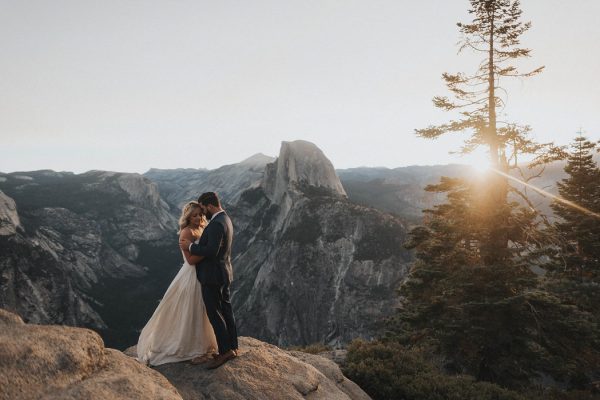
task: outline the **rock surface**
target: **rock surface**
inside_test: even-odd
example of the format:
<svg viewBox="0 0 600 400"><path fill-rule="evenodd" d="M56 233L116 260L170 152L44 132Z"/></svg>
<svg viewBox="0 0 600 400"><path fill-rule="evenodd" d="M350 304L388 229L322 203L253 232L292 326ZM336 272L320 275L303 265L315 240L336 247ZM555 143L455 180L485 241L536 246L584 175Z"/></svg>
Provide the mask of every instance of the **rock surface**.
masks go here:
<svg viewBox="0 0 600 400"><path fill-rule="evenodd" d="M104 348L102 340L95 332L85 329L60 326L45 326L26 324L16 315L0 309L0 400L27 399L157 399L171 400L181 399L179 393L161 374L146 367L117 350Z"/></svg>
<svg viewBox="0 0 600 400"><path fill-rule="evenodd" d="M355 384L343 376L338 366L330 360L319 356L297 352L287 352L276 347L249 337L241 337L239 356L215 370L207 370L201 366L195 366L188 363L165 364L154 368L166 377L177 389L184 399L205 400L203 399L240 400L246 399L267 400L321 399L326 400L367 400L371 398ZM135 346L125 352L131 355L135 355Z"/></svg>
<svg viewBox="0 0 600 400"><path fill-rule="evenodd" d="M318 147L308 141L300 141L286 142L282 143L279 156L275 162L267 166L266 175L263 181L263 186L265 193L273 203L282 204L285 196L289 196L302 187L314 187L326 190L341 196L347 196L332 164Z"/></svg>
<svg viewBox="0 0 600 400"><path fill-rule="evenodd" d="M0 190L0 236L6 236L15 234L17 232L17 228L20 226L20 222L15 203L13 199L9 197Z"/></svg>

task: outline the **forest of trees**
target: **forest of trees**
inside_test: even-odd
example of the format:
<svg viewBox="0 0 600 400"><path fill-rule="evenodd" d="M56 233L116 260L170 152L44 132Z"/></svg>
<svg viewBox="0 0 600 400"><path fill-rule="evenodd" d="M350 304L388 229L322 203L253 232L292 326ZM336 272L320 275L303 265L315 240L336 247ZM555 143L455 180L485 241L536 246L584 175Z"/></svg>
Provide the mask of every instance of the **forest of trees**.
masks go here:
<svg viewBox="0 0 600 400"><path fill-rule="evenodd" d="M388 323L379 340L371 342L357 341L350 346L344 371L375 399L575 399L600 398L600 170L593 157L600 149L599 145L581 135L574 138L571 148L533 141L528 125L497 118L504 103L502 82L513 77L528 78L542 72L543 66L522 73L517 67L518 59L530 57L531 50L520 46L521 37L532 25L523 21L519 0L470 0L472 22L457 24L462 36L460 51L472 51L483 56L474 73L444 73L443 78L452 97L434 97L434 105L459 117L445 124L415 130L417 135L433 139L450 132L468 134L461 151L467 153L481 146L489 152L491 168L485 177L469 180L445 178L425 190L446 195L447 202L425 211L424 225L412 229L406 247L414 250L416 259L406 280L398 291L403 305ZM566 178L557 183L560 195L553 200L553 216L540 214L514 180L532 186L546 164L566 159Z"/></svg>

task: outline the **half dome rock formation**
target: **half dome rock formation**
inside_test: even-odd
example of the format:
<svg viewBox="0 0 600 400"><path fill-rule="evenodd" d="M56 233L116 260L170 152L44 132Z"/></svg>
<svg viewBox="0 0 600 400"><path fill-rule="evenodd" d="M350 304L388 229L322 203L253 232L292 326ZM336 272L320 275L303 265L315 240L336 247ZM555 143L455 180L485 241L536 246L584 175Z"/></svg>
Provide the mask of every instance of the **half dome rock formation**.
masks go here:
<svg viewBox="0 0 600 400"><path fill-rule="evenodd" d="M323 400L367 400L371 398L360 387L345 377L335 363L323 357L297 352L289 352L274 346L249 337L240 337L240 345L239 356L215 370L206 370L201 366L195 366L188 363L177 363L160 365L154 368L163 375L177 388L183 399L206 400L210 399L231 400L300 400L304 399ZM135 355L135 347L126 350L126 354Z"/></svg>
<svg viewBox="0 0 600 400"><path fill-rule="evenodd" d="M177 391L161 374L146 367L117 350L105 348L99 335L91 330L61 326L48 326L25 324L19 316L0 309L0 400L27 399L124 399L158 399L171 400L182 399Z"/></svg>
<svg viewBox="0 0 600 400"><path fill-rule="evenodd" d="M5 236L12 235L16 233L17 229L20 225L20 222L15 203L13 199L9 197L0 190L0 236Z"/></svg>
<svg viewBox="0 0 600 400"><path fill-rule="evenodd" d="M301 140L290 142L282 142L279 156L275 162L267 166L263 186L269 199L275 203L282 204L283 196L295 193L303 187L314 187L326 190L333 194L337 194L345 197L346 193L331 162L315 144Z"/></svg>

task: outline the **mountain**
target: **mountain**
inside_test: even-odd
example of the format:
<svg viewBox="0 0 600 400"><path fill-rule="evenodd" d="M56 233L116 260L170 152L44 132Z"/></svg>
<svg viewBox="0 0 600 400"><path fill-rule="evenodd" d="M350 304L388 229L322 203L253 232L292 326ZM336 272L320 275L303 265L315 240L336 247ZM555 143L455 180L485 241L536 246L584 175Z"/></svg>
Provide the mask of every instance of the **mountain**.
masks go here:
<svg viewBox="0 0 600 400"><path fill-rule="evenodd" d="M157 184L162 196L172 207L174 213L178 213L186 202L197 199L202 192L213 191L218 193L223 201L228 204L235 203L243 191L260 183L267 164L273 162L274 158L263 155L259 153L237 164L226 165L214 170L200 169L176 169L172 170L158 169L151 169L143 175Z"/></svg>
<svg viewBox="0 0 600 400"><path fill-rule="evenodd" d="M420 166L411 166L392 169L384 168L372 168L366 167L336 170L338 174L350 200L357 203L375 208L398 216L410 223L417 224L421 222L423 210L445 201L445 195L425 192L424 189L427 185L437 183L444 176L469 179L481 174L468 165L450 164L452 165ZM550 207L553 195L558 195L557 182L566 177L564 170L565 161L559 161L548 164L544 167L529 168L524 166L521 173L513 170L511 184L526 194L535 208L545 215L553 219L553 213ZM541 194L536 188L549 193L550 195ZM520 197L515 196L515 200L524 204ZM600 156L595 156L596 161L600 162ZM529 177L536 177L525 184Z"/></svg>
<svg viewBox="0 0 600 400"><path fill-rule="evenodd" d="M279 345L302 344L325 342L333 345L347 342L358 336L370 337L375 333L381 320L393 311L397 301L396 289L407 271L411 256L402 246L407 231L399 219L374 209L357 205L349 201L345 191L331 163L315 145L302 141L282 143L280 154L276 161L268 165L261 184L242 192L238 202L229 208L236 230L234 273L233 303L240 332Z"/></svg>
<svg viewBox="0 0 600 400"><path fill-rule="evenodd" d="M24 173L3 174L0 183L0 245L2 252L0 259L0 306L19 313L28 322L49 324L54 323L89 327L99 331L111 346L123 346L137 339L138 331L149 317L181 263L181 255L177 249L176 222L167 205L161 198L155 184L141 175L98 171L91 171L83 174L61 173L50 171L35 171Z"/></svg>
<svg viewBox="0 0 600 400"><path fill-rule="evenodd" d="M438 182L441 176L460 177L467 178L476 173L471 167L463 165L438 165L434 166L411 166L392 169L384 168L370 168L366 167L336 170L338 174L350 200L358 204L376 208L384 212L393 214L411 223L420 223L423 209L429 208L444 201L445 196L424 191L425 186Z"/></svg>

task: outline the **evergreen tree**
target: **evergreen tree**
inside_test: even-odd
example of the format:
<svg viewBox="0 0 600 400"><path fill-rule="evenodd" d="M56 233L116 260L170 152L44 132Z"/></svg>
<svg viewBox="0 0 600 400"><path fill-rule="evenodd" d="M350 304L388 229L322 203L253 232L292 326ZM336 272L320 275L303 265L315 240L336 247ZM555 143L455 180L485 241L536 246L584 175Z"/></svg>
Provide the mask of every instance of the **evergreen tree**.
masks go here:
<svg viewBox="0 0 600 400"><path fill-rule="evenodd" d="M564 169L569 176L557 184L560 196L569 202L554 201L552 208L559 220L555 225L565 244L562 254L564 258L564 273L581 278L600 278L600 170L593 158L598 146L580 135L574 141Z"/></svg>
<svg viewBox="0 0 600 400"><path fill-rule="evenodd" d="M597 325L600 325L600 245L600 170L593 158L594 153L600 149L598 145L589 141L583 135L574 139L564 170L568 176L557 184L561 198L567 201L554 201L552 207L558 219L554 226L562 239L555 258L555 267L546 280L545 287L564 301L592 314Z"/></svg>
<svg viewBox="0 0 600 400"><path fill-rule="evenodd" d="M537 144L529 138L529 127L498 121L498 110L504 103L498 93L502 92L501 81L510 77L530 77L542 71L544 67L539 67L527 72L519 72L515 61L530 56L531 50L520 46L520 37L531 27L531 23L521 21L520 0L471 0L469 13L473 15L472 23L458 23L459 30L463 35L459 52L468 50L484 56L474 73L443 73L443 79L455 100L442 96L433 97L434 105L442 110L459 112L460 118L441 125L416 130L417 135L427 138L436 138L446 133L468 131L470 135L461 151L467 154L481 145L489 151L491 168L497 173L489 177L487 186L482 189L486 195L484 207L485 217L492 228L481 249L485 258L490 262L500 261L508 257L510 223L509 192L517 189L510 187L508 179L509 170L518 168L519 154L536 154L535 164L546 162L555 158L561 152L551 144Z"/></svg>

